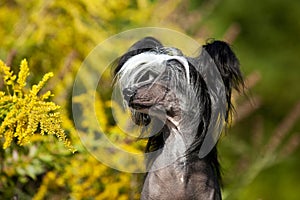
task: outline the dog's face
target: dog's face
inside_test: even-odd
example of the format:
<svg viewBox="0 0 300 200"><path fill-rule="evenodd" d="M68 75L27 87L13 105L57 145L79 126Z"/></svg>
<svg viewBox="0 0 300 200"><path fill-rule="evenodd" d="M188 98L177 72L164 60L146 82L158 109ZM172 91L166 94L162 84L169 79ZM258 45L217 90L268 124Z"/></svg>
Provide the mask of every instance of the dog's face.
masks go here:
<svg viewBox="0 0 300 200"><path fill-rule="evenodd" d="M168 55L164 54L165 51L170 52L173 48L165 48L154 51L139 54L129 59L118 73L118 80L120 84L124 99L127 106L131 108L134 115L134 122L140 125L147 125L150 121L152 117L156 117L168 124L172 124L178 126L186 116L193 116L195 119L199 113L199 109L200 103L198 98L201 92L203 92L200 88L201 81L197 80L201 76L193 67L184 56L178 55ZM176 50L177 54L180 51Z"/></svg>

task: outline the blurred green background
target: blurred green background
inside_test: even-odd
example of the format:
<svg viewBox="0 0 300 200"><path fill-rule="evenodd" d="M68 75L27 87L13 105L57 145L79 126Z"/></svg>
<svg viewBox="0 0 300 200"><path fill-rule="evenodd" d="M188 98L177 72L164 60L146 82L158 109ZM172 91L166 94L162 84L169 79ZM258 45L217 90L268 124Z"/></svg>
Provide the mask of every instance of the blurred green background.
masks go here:
<svg viewBox="0 0 300 200"><path fill-rule="evenodd" d="M223 194L224 199L298 200L300 196L299 186L300 175L298 171L300 167L299 155L300 132L300 89L299 84L300 64L299 57L300 47L299 43L300 27L300 1L289 0L285 1L267 0L260 1L218 0L107 0L91 1L77 0L71 1L59 0L0 0L0 58L17 73L20 61L24 58L28 60L31 72L28 81L29 85L37 82L47 72L54 71L54 78L45 86L54 92L53 101L62 106L64 118L63 126L77 149L77 153L72 154L50 137L37 139L28 145L21 147L15 145L8 149L0 151L0 199L9 199L16 195L21 199L139 199L138 191L143 177L139 176L116 171L103 165L91 156L82 146L72 123L71 105L72 85L77 71L84 59L95 46L112 35L134 28L150 26L168 28L187 34L202 44L209 38L221 39L230 43L240 60L247 84L247 97L235 96L236 114L232 126L219 143L220 158L223 170L224 187ZM106 103L107 95L100 92L98 98L98 107L103 111L97 116L112 138L122 139L107 113L109 107ZM133 151L142 151L142 144L137 145L127 142L123 147ZM79 100L86 109L83 97ZM2 82L0 82L1 90L5 90Z"/></svg>

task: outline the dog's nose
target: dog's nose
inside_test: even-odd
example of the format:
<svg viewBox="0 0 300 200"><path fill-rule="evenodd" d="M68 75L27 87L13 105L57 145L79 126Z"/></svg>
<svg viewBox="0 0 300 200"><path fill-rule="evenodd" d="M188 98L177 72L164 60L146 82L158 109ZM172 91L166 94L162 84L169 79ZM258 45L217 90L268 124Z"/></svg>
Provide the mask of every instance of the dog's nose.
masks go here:
<svg viewBox="0 0 300 200"><path fill-rule="evenodd" d="M124 98L128 103L130 99L130 98L135 95L135 90L134 90L130 88L125 88L123 91Z"/></svg>

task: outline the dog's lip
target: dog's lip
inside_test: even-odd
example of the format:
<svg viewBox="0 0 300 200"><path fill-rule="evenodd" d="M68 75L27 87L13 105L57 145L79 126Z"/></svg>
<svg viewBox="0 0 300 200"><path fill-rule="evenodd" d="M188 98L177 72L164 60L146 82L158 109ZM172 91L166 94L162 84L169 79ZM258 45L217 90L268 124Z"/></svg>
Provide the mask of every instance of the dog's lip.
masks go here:
<svg viewBox="0 0 300 200"><path fill-rule="evenodd" d="M136 110L140 110L149 109L154 106L153 105L152 103L140 103L132 101L130 103L129 101L129 106L134 109Z"/></svg>
<svg viewBox="0 0 300 200"><path fill-rule="evenodd" d="M130 104L130 107L138 112L139 112L152 115L158 116L162 116L163 120L165 118L164 116L166 115L166 111L162 106L158 104L146 103L140 104L142 103L134 103ZM150 114L149 112L150 110Z"/></svg>

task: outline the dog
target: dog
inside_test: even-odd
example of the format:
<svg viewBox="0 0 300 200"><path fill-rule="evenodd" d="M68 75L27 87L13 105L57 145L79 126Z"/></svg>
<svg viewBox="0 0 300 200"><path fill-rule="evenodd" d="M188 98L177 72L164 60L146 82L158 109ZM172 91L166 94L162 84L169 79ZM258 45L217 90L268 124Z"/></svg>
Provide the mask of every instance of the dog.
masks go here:
<svg viewBox="0 0 300 200"><path fill-rule="evenodd" d="M231 95L233 89L240 91L244 84L237 57L226 42L215 40L207 42L197 56L193 57L186 56L177 48L164 46L160 41L152 37L146 37L133 44L126 53L116 61L114 70L115 80L120 86L125 105L130 109L134 123L146 129L152 129L147 133L148 141L146 147L146 162L147 172L141 193L141 199L156 199L189 200L193 199L210 200L221 200L221 176L216 145L218 137L224 125L228 124L232 109Z"/></svg>

